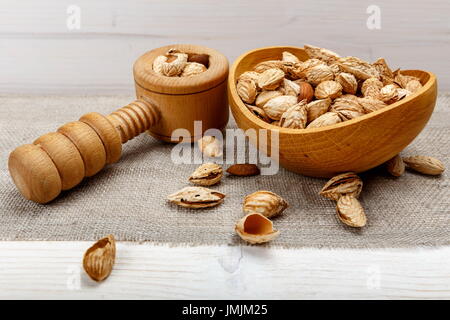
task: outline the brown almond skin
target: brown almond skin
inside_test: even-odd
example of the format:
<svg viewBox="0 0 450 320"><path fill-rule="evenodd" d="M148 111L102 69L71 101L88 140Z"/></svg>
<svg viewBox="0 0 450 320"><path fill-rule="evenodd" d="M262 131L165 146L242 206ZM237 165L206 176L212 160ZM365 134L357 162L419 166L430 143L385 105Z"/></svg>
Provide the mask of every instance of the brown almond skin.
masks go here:
<svg viewBox="0 0 450 320"><path fill-rule="evenodd" d="M226 170L229 174L237 176L251 176L258 175L260 174L260 170L256 165L252 164L235 164L231 166Z"/></svg>

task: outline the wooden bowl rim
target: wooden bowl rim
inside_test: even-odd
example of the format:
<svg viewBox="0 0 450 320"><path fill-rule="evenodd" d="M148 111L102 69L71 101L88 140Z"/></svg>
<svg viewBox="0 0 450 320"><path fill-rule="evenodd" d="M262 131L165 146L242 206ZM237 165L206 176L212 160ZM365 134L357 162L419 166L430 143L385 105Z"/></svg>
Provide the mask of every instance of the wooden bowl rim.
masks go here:
<svg viewBox="0 0 450 320"><path fill-rule="evenodd" d="M226 80L229 72L229 66L227 58L217 50L205 46L186 44L173 44L153 49L140 56L135 62L133 66L134 77L136 85L153 92L169 94L191 94L201 92L215 87ZM165 54L171 47L187 53L206 54L210 56L208 69L203 73L190 77L166 77L155 73L152 67L154 59L158 56Z"/></svg>
<svg viewBox="0 0 450 320"><path fill-rule="evenodd" d="M415 98L432 88L436 81L436 77L432 72L421 70L401 70L407 74L414 72L420 72L428 74L429 78L427 82L423 85L421 89L414 93L384 108L364 115L350 120L324 127L299 129L284 128L270 124L260 119L250 112L238 95L235 83L236 70L240 63L247 57L257 52L262 51L276 49L285 50L287 51L291 49L304 51L303 48L291 46L272 46L270 47L264 47L251 50L239 56L234 62L230 69L228 83L229 91L234 103L238 106L240 112L249 120L264 129L271 130L277 130L281 133L300 135L317 132L322 132L339 128L350 125L354 125L360 122L365 121L382 113L390 111Z"/></svg>

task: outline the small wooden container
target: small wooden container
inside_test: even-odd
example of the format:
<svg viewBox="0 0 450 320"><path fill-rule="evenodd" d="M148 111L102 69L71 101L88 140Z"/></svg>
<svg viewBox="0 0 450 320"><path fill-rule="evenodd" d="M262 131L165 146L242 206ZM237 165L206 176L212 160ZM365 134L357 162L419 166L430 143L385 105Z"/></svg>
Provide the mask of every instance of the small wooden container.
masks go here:
<svg viewBox="0 0 450 320"><path fill-rule="evenodd" d="M382 109L345 122L320 128L298 129L283 128L267 123L253 115L241 100L236 89L236 81L240 74L253 68L257 63L268 60L280 59L283 51L288 51L296 55L299 59L304 60L309 58L307 54L302 48L292 47L267 47L253 50L241 55L234 63L230 70L229 83L229 94L231 110L238 126L244 130L251 129L259 130L266 129L270 135L273 130L277 130L279 134L279 163L287 169L307 176L318 177L330 177L346 171L362 172L375 167L387 161L402 151L423 130L431 115L435 105L437 94L437 82L435 76L430 72L418 70L406 70L402 72L419 78L423 86L419 91L405 98ZM268 138L268 148L262 148L270 151L270 138ZM255 145L259 146L257 141L252 141Z"/></svg>
<svg viewBox="0 0 450 320"><path fill-rule="evenodd" d="M222 130L227 124L229 116L227 93L228 61L224 55L213 49L196 45L178 44L158 48L148 52L137 59L133 67L136 93L137 98L143 99L153 105L159 114L159 121L147 131L157 139L169 142L178 142L178 140L172 141L171 136L174 129L185 128L191 133L190 142L200 139L204 131L211 128ZM158 56L166 54L172 48L188 54L205 54L209 56L209 65L207 71L191 77L168 77L160 75L154 72L152 67L154 59ZM202 121L202 132L194 132L194 121Z"/></svg>

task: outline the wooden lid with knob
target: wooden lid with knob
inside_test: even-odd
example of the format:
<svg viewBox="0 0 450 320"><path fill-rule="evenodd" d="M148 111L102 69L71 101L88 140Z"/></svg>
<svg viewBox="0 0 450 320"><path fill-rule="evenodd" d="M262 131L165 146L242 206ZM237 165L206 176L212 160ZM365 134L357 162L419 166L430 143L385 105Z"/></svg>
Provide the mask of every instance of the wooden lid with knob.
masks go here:
<svg viewBox="0 0 450 320"><path fill-rule="evenodd" d="M225 56L216 50L202 46L187 44L174 44L152 50L144 54L137 59L133 67L134 78L136 85L153 92L168 94L192 94L208 90L227 80L229 68L228 62ZM157 56L164 55L171 49L175 49L188 54L205 54L209 56L209 63L208 70L193 77L168 77L158 74L153 71L153 62Z"/></svg>

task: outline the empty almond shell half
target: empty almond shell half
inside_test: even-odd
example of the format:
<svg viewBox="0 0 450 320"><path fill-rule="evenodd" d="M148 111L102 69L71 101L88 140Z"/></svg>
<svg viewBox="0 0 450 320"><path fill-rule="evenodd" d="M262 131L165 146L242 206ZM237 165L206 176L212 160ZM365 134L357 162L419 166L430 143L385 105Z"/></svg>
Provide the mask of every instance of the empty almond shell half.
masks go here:
<svg viewBox="0 0 450 320"><path fill-rule="evenodd" d="M112 271L115 260L116 249L114 235L108 235L108 236L99 240L85 252L83 259L83 267L86 272L90 278L96 281L102 281L108 277Z"/></svg>
<svg viewBox="0 0 450 320"><path fill-rule="evenodd" d="M211 207L216 206L222 203L226 195L217 191L202 187L185 187L177 192L168 196L168 200L180 206L194 209Z"/></svg>
<svg viewBox="0 0 450 320"><path fill-rule="evenodd" d="M354 196L346 195L339 198L337 202L336 209L339 220L345 224L352 227L362 227L366 225L367 219L363 208L359 201Z"/></svg>
<svg viewBox="0 0 450 320"><path fill-rule="evenodd" d="M274 239L279 235L279 231L273 229L273 225L272 221L262 215L258 213L250 213L238 221L235 227L236 233L244 240L252 244L257 244L264 243L270 241Z"/></svg>

